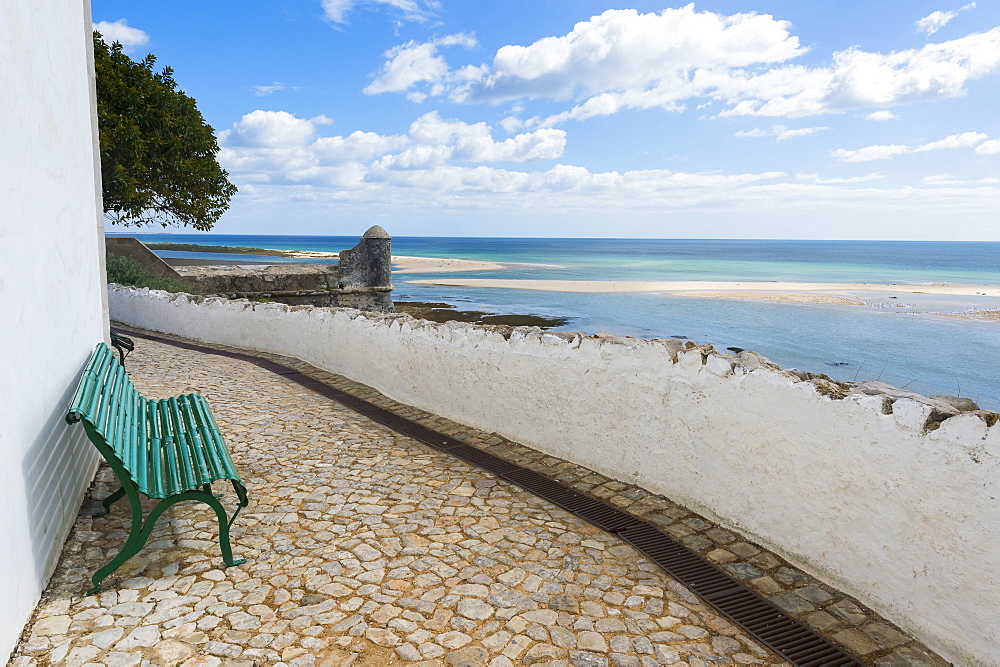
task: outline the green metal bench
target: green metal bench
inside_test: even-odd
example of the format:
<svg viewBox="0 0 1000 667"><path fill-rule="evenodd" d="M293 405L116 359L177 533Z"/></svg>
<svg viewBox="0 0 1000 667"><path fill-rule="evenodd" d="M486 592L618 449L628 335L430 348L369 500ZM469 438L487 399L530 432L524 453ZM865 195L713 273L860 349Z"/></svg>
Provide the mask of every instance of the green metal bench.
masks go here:
<svg viewBox="0 0 1000 667"><path fill-rule="evenodd" d="M231 566L242 564L246 559L234 560L228 532L240 509L248 505L247 493L205 398L197 394L188 394L161 400L146 400L134 387L124 368L107 345L99 343L86 367L66 416L67 423L82 422L87 435L116 475L121 487L102 501L104 511L96 516L107 515L112 504L124 496L128 497L132 514L130 534L120 552L90 578L94 586L87 595L101 591L101 581L140 551L148 539L159 516L170 506L185 501L200 501L209 505L218 515L220 546L225 564ZM240 502L230 519L222 504L212 492L211 483L230 479ZM144 521L139 493L160 501Z"/></svg>

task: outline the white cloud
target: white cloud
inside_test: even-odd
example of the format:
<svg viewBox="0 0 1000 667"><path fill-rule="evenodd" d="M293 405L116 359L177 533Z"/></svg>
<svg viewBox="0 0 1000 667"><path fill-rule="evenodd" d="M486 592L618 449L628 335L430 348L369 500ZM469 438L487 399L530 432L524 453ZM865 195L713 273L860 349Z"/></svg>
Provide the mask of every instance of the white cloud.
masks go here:
<svg viewBox="0 0 1000 667"><path fill-rule="evenodd" d="M924 177L921 181L925 184L934 186L943 185L954 185L962 183L950 173L944 173L942 174L932 175Z"/></svg>
<svg viewBox="0 0 1000 667"><path fill-rule="evenodd" d="M948 136L943 139L912 147L904 145L874 145L854 150L838 149L831 151L831 155L844 162L863 162L890 158L896 155L931 151L944 149L965 148L979 144L988 138L987 134L975 132L967 132Z"/></svg>
<svg viewBox="0 0 1000 667"><path fill-rule="evenodd" d="M959 13L976 8L976 3L973 2L952 11L935 11L915 22L918 31L929 37L943 27L958 15Z"/></svg>
<svg viewBox="0 0 1000 667"><path fill-rule="evenodd" d="M272 84L266 85L259 85L254 87L253 91L256 96L266 96L276 92L288 90L295 90L295 87L290 87L286 84L281 82L273 82Z"/></svg>
<svg viewBox="0 0 1000 667"><path fill-rule="evenodd" d="M309 120L299 118L287 112L257 110L245 115L229 130L225 130L219 133L220 145L271 148L296 147L302 145L311 138L315 130L315 124ZM320 116L318 124L325 124L330 119Z"/></svg>
<svg viewBox="0 0 1000 667"><path fill-rule="evenodd" d="M721 115L802 116L843 111L870 106L889 106L922 100L953 97L963 94L965 83L1000 68L1000 27L989 31L938 44L928 44L922 48L884 54L866 52L856 48L834 54L833 67L812 69L797 67L778 68L756 76L734 77L713 95L736 103Z"/></svg>
<svg viewBox="0 0 1000 667"><path fill-rule="evenodd" d="M773 125L768 129L754 128L753 130L745 131L737 131L734 136L741 137L763 137L774 136L779 142L787 139L810 135L830 128L826 127L811 127L791 129L783 125Z"/></svg>
<svg viewBox="0 0 1000 667"><path fill-rule="evenodd" d="M525 122L515 116L507 116L500 121L501 126L509 135L526 126Z"/></svg>
<svg viewBox="0 0 1000 667"><path fill-rule="evenodd" d="M624 106L677 108L677 102L691 96L689 72L697 70L724 69L782 62L805 52L797 38L789 34L790 23L751 13L725 16L708 12L695 13L693 5L655 13L641 14L634 10L610 10L576 25L570 33L557 37L546 37L528 46L507 45L497 51L490 65L463 68L447 85L432 94L448 93L456 101L473 103L532 98L566 99L587 97L587 106L573 113L575 118L604 115ZM613 92L626 97L620 99L614 95L601 97Z"/></svg>
<svg viewBox="0 0 1000 667"><path fill-rule="evenodd" d="M296 210L297 202L314 202L319 206L346 205L341 211L420 211L422 216L449 212L467 215L547 211L551 215L591 215L627 211L655 216L672 212L705 216L707 211L831 210L856 211L871 209L899 211L935 207L940 211L981 210L1000 204L1000 188L989 181L957 185L952 177L940 175L909 185L875 186L886 177L877 171L863 176L790 175L776 171L731 173L707 171L691 172L651 169L596 172L575 163L552 164L564 156L567 133L556 128L515 129L519 134L494 139L499 127L446 118L434 110L415 119L405 133L390 135L359 131L337 136L320 136L329 118L319 116L307 120L286 112L257 110L245 116L219 135L220 161L240 186L242 201L272 201L283 210ZM980 133L962 133L915 147L901 146L903 152L983 145ZM767 137L776 137L789 129L779 126L760 129ZM538 160L553 161L542 167L528 166Z"/></svg>
<svg viewBox="0 0 1000 667"><path fill-rule="evenodd" d="M992 155L1000 153L1000 140L995 139L993 140L986 141L977 146L975 150L977 154L984 155Z"/></svg>
<svg viewBox="0 0 1000 667"><path fill-rule="evenodd" d="M399 135L382 135L372 132L356 131L346 137L340 136L318 138L312 146L311 150L319 160L325 163L358 162L364 162L372 160L389 152L403 148L411 142L407 137Z"/></svg>
<svg viewBox="0 0 1000 667"><path fill-rule="evenodd" d="M842 149L836 149L830 152L832 156L844 162L864 162L891 158L896 155L907 153L912 151L908 146L902 145L874 145L854 150Z"/></svg>
<svg viewBox="0 0 1000 667"><path fill-rule="evenodd" d="M423 22L429 20L440 8L440 3L436 0L322 0L321 4L328 19L338 23L345 23L349 12L358 6L377 7L387 7L405 20L417 22Z"/></svg>
<svg viewBox="0 0 1000 667"><path fill-rule="evenodd" d="M706 229L723 239L755 234L762 222L776 223L786 236L829 233L832 224L844 238L887 238L899 232L885 221L907 219L911 232L916 224L933 224L937 234L955 234L957 220L969 222L969 238L979 238L982 225L993 219L1000 204L1000 179L951 185L887 182L877 177L851 183L820 177L802 179L777 172L745 173L678 172L655 170L593 172L575 164L560 164L547 169L520 171L484 165L463 166L447 164L425 169L368 169L352 172L346 164L339 172L322 166L295 172L299 179L242 185L232 212L260 218L262 210L321 224L335 211L339 218L377 217L395 222L398 234L426 232L427 226L453 220L452 234L468 229L469 220L526 236L539 233L540 220L563 235L605 235L611 218L619 235L629 232L649 236L704 234Z"/></svg>
<svg viewBox="0 0 1000 667"><path fill-rule="evenodd" d="M127 53L132 53L135 49L148 43L149 35L143 30L128 26L126 19L122 18L114 22L101 21L93 24L93 29L101 33L103 41L111 45L114 41L122 44L123 50Z"/></svg>
<svg viewBox="0 0 1000 667"><path fill-rule="evenodd" d="M579 23L566 35L546 37L526 46L510 45L499 48L491 63L451 70L431 42L420 52L421 44L411 42L392 51L380 77L366 92L415 92L419 97L445 95L460 103L491 103L526 99L573 100L574 106L540 121L546 127L632 109L683 110L690 101L701 107L704 99L723 105L721 116L799 117L959 96L968 82L1000 68L1000 28L917 49L882 53L853 48L834 53L830 65L813 67L788 63L805 52L787 21L751 13L727 15L695 11L693 5L644 15L634 10L610 10ZM379 81L393 72L394 60L409 50L428 73L383 84ZM885 108L874 118L887 118Z"/></svg>
<svg viewBox="0 0 1000 667"><path fill-rule="evenodd" d="M867 175L852 177L838 177L826 178L822 177L818 174L796 174L796 180L802 182L831 185L834 184L851 184L885 179L885 175L878 172L873 172Z"/></svg>
<svg viewBox="0 0 1000 667"><path fill-rule="evenodd" d="M777 128L782 128L780 132L775 136L779 141L802 136L806 136L829 129L828 127L812 127L792 129L786 129L781 126L773 126Z"/></svg>
<svg viewBox="0 0 1000 667"><path fill-rule="evenodd" d="M627 201L629 206L642 208L660 206L667 200L673 206L696 202L704 202L723 191L768 181L785 176L781 171L756 174L687 173L664 170L617 171L594 173L581 166L558 164L546 171L522 172L483 166L467 167L444 165L425 170L382 169L384 165L376 163L368 180L396 187L415 188L445 193L512 194L527 198L565 195L576 200L559 197L558 201L567 203L574 208L593 204L614 205Z"/></svg>
<svg viewBox="0 0 1000 667"><path fill-rule="evenodd" d="M891 111L887 110L879 110L870 113L865 116L866 119L876 121L885 121L898 119L898 116Z"/></svg>
<svg viewBox="0 0 1000 667"><path fill-rule="evenodd" d="M495 141L489 126L484 123L469 124L456 120L442 119L436 110L423 115L412 123L406 135L386 135L357 131L347 136L316 137L316 127L333 121L323 116L303 120L287 112L257 110L246 115L231 128L219 133L220 162L238 178L256 182L285 183L312 183L317 185L344 187L361 182L376 173L383 174L393 171L432 171L459 163L523 162L557 159L565 150L566 134L563 130L543 129L522 133L502 141Z"/></svg>
<svg viewBox="0 0 1000 667"><path fill-rule="evenodd" d="M806 52L789 32L790 24L767 15L749 13L726 16L709 12L695 12L693 5L643 15L634 10L610 10L577 25L567 35L544 38L528 46L506 46L499 49L482 77L452 91L457 102L493 102L523 98L582 99L581 103L542 122L550 126L572 119L581 120L596 116L609 115L627 108L661 108L672 111L682 110L687 99L706 95L706 85L698 80L714 73L783 62Z"/></svg>
<svg viewBox="0 0 1000 667"><path fill-rule="evenodd" d="M695 12L692 4L681 8L664 10L660 13L641 14L634 10L609 10L575 26L571 32L561 37L547 37L527 46L508 45L498 49L487 77L465 93L468 99L492 101L528 97L567 99L610 91L666 90L686 87L688 72L695 69L731 68L782 62L805 52L797 38L789 34L790 24L767 15L750 13L725 16L708 12Z"/></svg>
<svg viewBox="0 0 1000 667"><path fill-rule="evenodd" d="M489 128L484 122L470 125L457 121L443 121L435 111L418 119L410 128L410 134L416 141L454 146L451 159L468 162L523 162L538 159L554 159L560 157L565 150L566 134L563 130L542 129L517 135L501 142L494 142Z"/></svg>
<svg viewBox="0 0 1000 667"><path fill-rule="evenodd" d="M362 91L367 94L411 91L407 94L413 101L420 102L428 96L440 95L445 89L445 84L463 77L463 70L456 73L451 72L444 58L437 53L440 46L462 46L466 48L474 48L478 44L473 36L460 33L436 39L430 42L420 43L412 41L393 48L385 52L386 61L375 80ZM411 89L418 84L429 84L426 92Z"/></svg>
<svg viewBox="0 0 1000 667"><path fill-rule="evenodd" d="M935 150L970 147L980 143L987 139L989 136L983 133L971 132L951 135L943 139L918 146L913 149L913 152L923 152Z"/></svg>

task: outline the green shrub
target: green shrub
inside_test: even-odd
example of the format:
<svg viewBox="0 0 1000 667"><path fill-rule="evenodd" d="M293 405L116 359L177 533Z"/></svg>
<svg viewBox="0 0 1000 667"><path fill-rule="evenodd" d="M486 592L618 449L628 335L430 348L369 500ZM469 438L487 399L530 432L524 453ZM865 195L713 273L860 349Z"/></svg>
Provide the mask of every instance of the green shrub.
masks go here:
<svg viewBox="0 0 1000 667"><path fill-rule="evenodd" d="M106 265L108 282L126 286L142 287L173 292L200 293L196 286L181 279L165 278L154 275L141 266L137 261L129 257L115 255L108 252L106 259Z"/></svg>

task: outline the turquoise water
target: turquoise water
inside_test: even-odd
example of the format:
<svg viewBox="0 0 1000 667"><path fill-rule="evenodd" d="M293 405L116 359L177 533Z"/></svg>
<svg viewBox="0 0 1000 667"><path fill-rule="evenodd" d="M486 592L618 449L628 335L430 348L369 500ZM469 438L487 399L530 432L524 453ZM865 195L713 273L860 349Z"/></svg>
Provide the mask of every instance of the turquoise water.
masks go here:
<svg viewBox="0 0 1000 667"><path fill-rule="evenodd" d="M410 285L404 281L443 275L414 273L397 276L395 298L455 303L465 309L572 317L565 329L649 337L684 336L697 342L755 350L784 366L825 373L840 380L880 380L928 395L943 393L971 397L985 408L1000 410L1000 322L966 321L868 308L672 297L656 294L580 294L518 290ZM565 239L413 238L393 238L393 254L516 262L520 265L503 271L461 272L461 278L525 278L590 280L735 280L921 284L935 283L1000 284L1000 243L929 242ZM138 234L141 240L285 249L336 251L355 245L358 237L196 235L192 234Z"/></svg>

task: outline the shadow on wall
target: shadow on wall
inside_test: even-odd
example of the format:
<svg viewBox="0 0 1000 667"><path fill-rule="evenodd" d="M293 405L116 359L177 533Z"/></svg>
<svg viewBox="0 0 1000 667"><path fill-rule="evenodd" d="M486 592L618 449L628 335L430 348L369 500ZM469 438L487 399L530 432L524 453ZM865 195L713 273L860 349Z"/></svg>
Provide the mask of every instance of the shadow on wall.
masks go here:
<svg viewBox="0 0 1000 667"><path fill-rule="evenodd" d="M28 525L31 532L34 572L38 590L43 589L59 559L64 541L73 525L83 493L94 477L98 463L98 454L87 438L83 429L66 423L65 412L72 399L79 374L75 374L73 384L66 388L59 401L54 403L41 431L25 454L21 462L24 481Z"/></svg>

